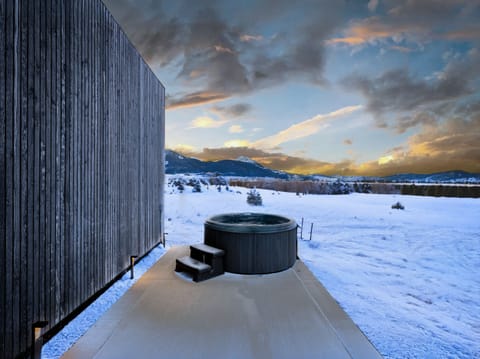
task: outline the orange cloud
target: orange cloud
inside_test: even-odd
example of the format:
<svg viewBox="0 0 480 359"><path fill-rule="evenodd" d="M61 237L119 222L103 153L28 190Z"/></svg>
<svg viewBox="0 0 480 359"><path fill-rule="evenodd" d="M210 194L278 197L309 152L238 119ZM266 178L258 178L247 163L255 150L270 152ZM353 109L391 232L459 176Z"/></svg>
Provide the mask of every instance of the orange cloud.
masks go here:
<svg viewBox="0 0 480 359"><path fill-rule="evenodd" d="M354 22L344 31L344 36L327 40L327 44L345 44L351 46L361 45L367 43L372 43L376 41L392 38L397 42L401 39L425 34L427 30L416 24L399 22L386 22L378 17L371 17L364 20Z"/></svg>
<svg viewBox="0 0 480 359"><path fill-rule="evenodd" d="M391 149L375 160L360 163L347 159L337 162L328 162L296 156L292 156L278 152L271 152L256 148L252 148L248 141L237 140L226 143L224 148L204 148L200 153L185 147L180 151L188 156L193 156L200 159L213 161L223 159L234 159L240 156L247 156L261 164L270 168L292 173L305 174L346 175L385 176L400 173L429 173L453 170L463 170L475 173L480 173L480 112L469 119L454 117L440 124L428 124L423 126L420 132L410 137L405 145Z"/></svg>
<svg viewBox="0 0 480 359"><path fill-rule="evenodd" d="M215 51L220 52L234 54L235 52L229 48L219 45L214 45L214 47Z"/></svg>
<svg viewBox="0 0 480 359"><path fill-rule="evenodd" d="M344 44L352 46L357 45L359 45L364 43L367 41L363 38L359 37L353 37L351 36L349 37L335 38L327 40L326 43L330 45L335 44Z"/></svg>
<svg viewBox="0 0 480 359"><path fill-rule="evenodd" d="M178 98L167 98L166 110L173 110L175 109L192 107L209 103L217 102L226 99L231 96L225 93L204 91L197 92L191 93Z"/></svg>
<svg viewBox="0 0 480 359"><path fill-rule="evenodd" d="M230 148L248 147L250 144L251 143L247 140L235 139L237 140L234 140L226 141L224 144L225 147Z"/></svg>
<svg viewBox="0 0 480 359"><path fill-rule="evenodd" d="M240 40L243 42L259 41L263 40L263 36L259 35L254 35L244 34L240 36Z"/></svg>
<svg viewBox="0 0 480 359"><path fill-rule="evenodd" d="M447 39L454 40L479 40L480 38L480 27L479 25L476 25L472 26L468 26L462 29L460 29L448 32L445 36Z"/></svg>

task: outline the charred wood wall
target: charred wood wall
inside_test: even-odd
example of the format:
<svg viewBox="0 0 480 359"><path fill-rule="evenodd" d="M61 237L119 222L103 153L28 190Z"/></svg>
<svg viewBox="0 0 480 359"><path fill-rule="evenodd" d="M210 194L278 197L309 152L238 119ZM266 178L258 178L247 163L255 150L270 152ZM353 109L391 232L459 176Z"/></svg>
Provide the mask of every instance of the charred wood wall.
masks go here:
<svg viewBox="0 0 480 359"><path fill-rule="evenodd" d="M0 6L0 358L10 358L27 353L32 342L32 324L37 321L48 321L47 331L56 325L128 267L130 255L142 255L161 241L163 198L164 88L126 37L100 0L1 0Z"/></svg>

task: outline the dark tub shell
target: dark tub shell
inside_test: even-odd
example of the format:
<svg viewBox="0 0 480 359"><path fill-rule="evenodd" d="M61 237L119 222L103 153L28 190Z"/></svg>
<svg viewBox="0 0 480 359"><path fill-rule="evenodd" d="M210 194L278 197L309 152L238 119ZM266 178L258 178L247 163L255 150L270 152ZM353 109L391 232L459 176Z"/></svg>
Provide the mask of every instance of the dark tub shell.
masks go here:
<svg viewBox="0 0 480 359"><path fill-rule="evenodd" d="M225 250L224 265L225 271L240 274L262 274L278 272L290 268L295 262L297 254L297 225L295 221L286 217L277 215L257 213L233 213L214 216L208 219L205 223L204 240L205 244Z"/></svg>

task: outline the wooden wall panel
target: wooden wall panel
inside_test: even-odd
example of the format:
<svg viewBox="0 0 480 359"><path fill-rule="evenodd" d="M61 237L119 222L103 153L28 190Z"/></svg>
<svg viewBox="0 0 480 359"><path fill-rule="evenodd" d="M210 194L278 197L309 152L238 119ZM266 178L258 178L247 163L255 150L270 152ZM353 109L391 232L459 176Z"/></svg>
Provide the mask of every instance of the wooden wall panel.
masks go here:
<svg viewBox="0 0 480 359"><path fill-rule="evenodd" d="M5 71L0 71L0 159L0 171L6 171L6 116L6 76ZM5 255L6 251L6 175L0 175L0 255ZM6 260L0 261L0 333L6 333L6 279ZM6 13L6 3L0 0L0 69L5 69L6 63ZM5 335L0 335L0 353L6 351L5 342Z"/></svg>
<svg viewBox="0 0 480 359"><path fill-rule="evenodd" d="M161 241L163 228L163 208L164 88L131 44L100 0L7 0L0 2L0 160L0 302L0 358L27 356L32 340L32 323L47 319L49 331L129 266L129 255L143 255Z"/></svg>

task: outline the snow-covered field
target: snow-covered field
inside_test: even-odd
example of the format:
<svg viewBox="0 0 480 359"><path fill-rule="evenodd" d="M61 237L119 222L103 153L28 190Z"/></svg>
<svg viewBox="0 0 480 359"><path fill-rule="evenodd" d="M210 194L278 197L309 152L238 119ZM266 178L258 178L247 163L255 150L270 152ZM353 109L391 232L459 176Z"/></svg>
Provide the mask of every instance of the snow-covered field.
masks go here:
<svg viewBox="0 0 480 359"><path fill-rule="evenodd" d="M300 223L304 217L303 241L299 241L299 255L302 259L383 355L387 358L480 358L480 199L419 197L415 196L362 194L338 195L316 195L298 196L294 194L259 190L263 199L263 207L249 206L246 201L248 189L232 187L231 192L219 191L213 186L201 193L192 193L188 186L182 194L168 189L165 196L167 245L186 244L203 241L203 222L211 215L228 212L269 212L288 216ZM397 210L390 207L399 200L406 210ZM312 240L308 241L312 222L313 226Z"/></svg>
<svg viewBox="0 0 480 359"><path fill-rule="evenodd" d="M411 196L363 194L297 196L293 193L274 192L267 190L259 190L263 199L263 206L255 207L246 203L248 189L231 187L228 192L223 185L221 193L213 186L203 187L201 193L192 193L192 187L186 187L182 194L172 187L165 188L165 223L167 235L167 246L203 242L203 224L206 218L215 214L230 212L267 212L288 216L300 222L304 218L303 239L299 241L299 254L302 259L383 355L388 358L480 358L480 219L480 199L419 197ZM116 300L109 297L116 298L126 290L126 278L116 284L120 287L104 294L91 312L62 331L44 347L43 358L56 358ZM146 260L146 268L163 254L163 249L156 249ZM405 206L405 210L397 210L390 207L399 200ZM313 222L312 240L308 241Z"/></svg>

